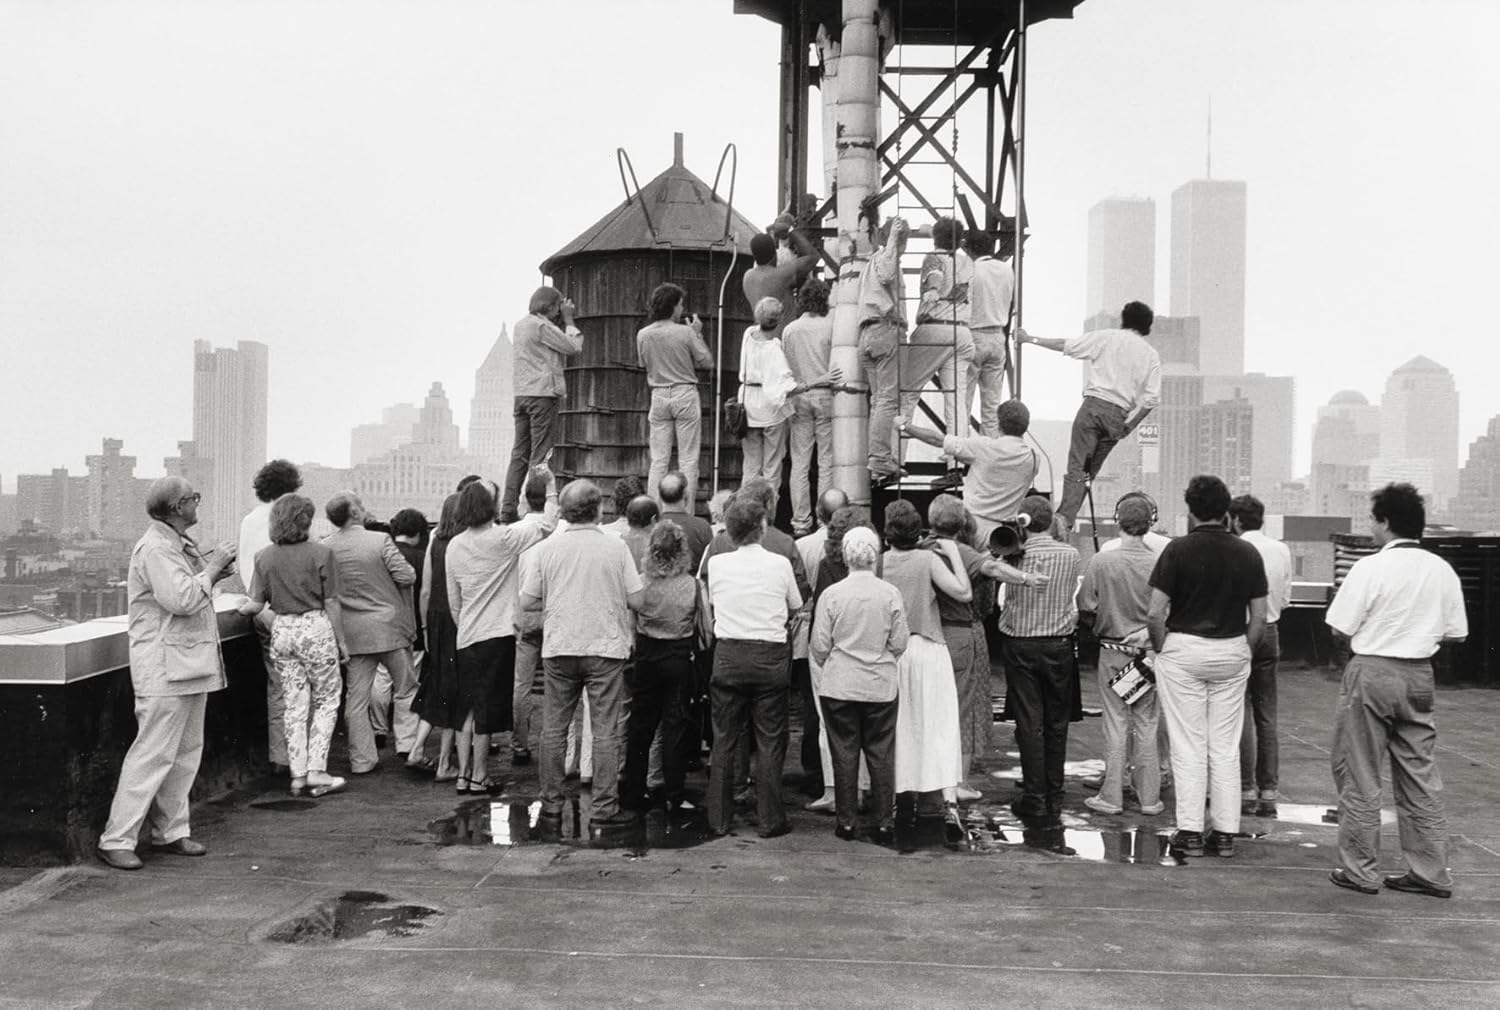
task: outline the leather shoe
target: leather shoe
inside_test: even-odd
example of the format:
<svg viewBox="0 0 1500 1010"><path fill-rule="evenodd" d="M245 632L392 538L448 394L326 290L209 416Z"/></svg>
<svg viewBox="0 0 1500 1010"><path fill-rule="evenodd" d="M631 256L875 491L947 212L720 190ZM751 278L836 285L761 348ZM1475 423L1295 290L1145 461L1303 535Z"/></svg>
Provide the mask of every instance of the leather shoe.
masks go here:
<svg viewBox="0 0 1500 1010"><path fill-rule="evenodd" d="M1430 884L1415 877L1410 872L1397 876L1388 876L1383 879L1383 885L1388 889L1445 899L1450 898L1452 894L1451 888L1445 888Z"/></svg>
<svg viewBox="0 0 1500 1010"><path fill-rule="evenodd" d="M880 846L891 847L895 845L896 841L896 837L894 829L889 827L880 827L871 831L870 836L870 840L875 844Z"/></svg>
<svg viewBox="0 0 1500 1010"><path fill-rule="evenodd" d="M153 843L151 847L153 851L192 857L199 857L207 854L207 847L189 837L183 837L172 842L163 844Z"/></svg>
<svg viewBox="0 0 1500 1010"><path fill-rule="evenodd" d="M854 840L857 835L855 825L836 825L834 832L835 836L841 840L850 841Z"/></svg>
<svg viewBox="0 0 1500 1010"><path fill-rule="evenodd" d="M1375 895L1379 893L1379 888L1366 885L1352 877L1342 868L1337 868L1330 872L1329 878L1332 883L1339 887L1355 891L1367 895Z"/></svg>
<svg viewBox="0 0 1500 1010"><path fill-rule="evenodd" d="M101 849L96 849L96 854L101 861L113 868L123 870L140 870L144 863L134 851L119 849Z"/></svg>

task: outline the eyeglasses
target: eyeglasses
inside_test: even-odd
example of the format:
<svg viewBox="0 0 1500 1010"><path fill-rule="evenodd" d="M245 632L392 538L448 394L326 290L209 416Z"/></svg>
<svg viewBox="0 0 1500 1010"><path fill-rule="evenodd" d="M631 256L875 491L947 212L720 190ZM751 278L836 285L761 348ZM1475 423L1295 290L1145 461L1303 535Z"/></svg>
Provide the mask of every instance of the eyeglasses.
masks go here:
<svg viewBox="0 0 1500 1010"><path fill-rule="evenodd" d="M179 507L188 502L198 503L201 502L202 497L201 493L195 492L178 499L176 505Z"/></svg>

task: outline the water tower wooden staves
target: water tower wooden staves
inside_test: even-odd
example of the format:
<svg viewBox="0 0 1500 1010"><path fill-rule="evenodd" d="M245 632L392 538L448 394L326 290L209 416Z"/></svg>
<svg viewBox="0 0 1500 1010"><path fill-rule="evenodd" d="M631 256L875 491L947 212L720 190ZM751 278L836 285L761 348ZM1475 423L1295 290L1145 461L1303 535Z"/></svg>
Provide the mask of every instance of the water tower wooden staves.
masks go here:
<svg viewBox="0 0 1500 1010"><path fill-rule="evenodd" d="M919 226L949 215L1004 238L1018 220L1026 227L1024 192L1026 38L1028 29L1040 22L1071 17L1079 0L735 0L734 12L768 18L781 27L778 196L783 207L811 192L818 194L818 220L831 213L837 226L822 229L827 267L836 274L833 360L857 388L862 379L858 363L857 277L871 249L860 210L871 199ZM850 391L836 397L833 483L865 502L869 500L865 459L867 406L864 394ZM810 90L820 89L823 144L822 175L809 186ZM1020 324L1023 273L1019 250L1014 258L1017 290L1013 324ZM911 268L925 250L913 242ZM1018 356L1011 389L1020 392ZM957 127L966 125L962 145Z"/></svg>
<svg viewBox="0 0 1500 1010"><path fill-rule="evenodd" d="M699 373L703 418L697 501L701 510L714 488L717 404L736 388L741 336L754 319L742 293L740 278L751 265L748 241L759 229L732 209L732 181L724 179L722 194L684 167L682 136L678 134L673 164L645 185L636 188L628 159L618 152L627 199L540 265L543 274L577 305L577 324L585 336L583 351L568 361L562 432L552 466L562 477L589 477L607 492L623 476L646 477L650 463L647 419L651 396L636 350L636 333L647 323L649 295L657 285L670 280L685 289L687 310L704 317L705 337L720 366L717 384L713 373ZM722 487L737 488L741 470L739 444L721 439L717 457L718 482Z"/></svg>

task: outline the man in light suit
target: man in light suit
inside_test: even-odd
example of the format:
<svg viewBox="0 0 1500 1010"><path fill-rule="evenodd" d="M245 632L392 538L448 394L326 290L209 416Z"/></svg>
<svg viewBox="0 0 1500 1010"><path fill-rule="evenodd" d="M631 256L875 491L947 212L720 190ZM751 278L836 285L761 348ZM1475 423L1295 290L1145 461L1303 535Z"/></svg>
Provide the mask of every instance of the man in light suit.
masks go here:
<svg viewBox="0 0 1500 1010"><path fill-rule="evenodd" d="M326 516L337 529L324 541L334 554L338 568L339 598L349 659L346 677L345 715L351 771L356 775L373 771L379 762L370 713L371 690L377 665L384 664L392 679L394 707L394 731L397 753L409 753L420 721L410 708L417 685L411 650L415 629L412 609L401 590L416 583L415 573L389 535L364 529L365 510L359 498L351 492L340 492L325 505Z"/></svg>
<svg viewBox="0 0 1500 1010"><path fill-rule="evenodd" d="M227 687L211 593L213 585L229 574L237 549L230 541L204 557L185 532L196 523L200 497L182 477L163 477L149 487L146 504L152 523L133 549L128 572L128 645L138 731L122 766L107 825L98 844L98 857L113 869L134 870L143 866L135 851L143 822L150 816L152 849L185 856L203 856L207 849L189 836L189 794L201 761L207 694Z"/></svg>

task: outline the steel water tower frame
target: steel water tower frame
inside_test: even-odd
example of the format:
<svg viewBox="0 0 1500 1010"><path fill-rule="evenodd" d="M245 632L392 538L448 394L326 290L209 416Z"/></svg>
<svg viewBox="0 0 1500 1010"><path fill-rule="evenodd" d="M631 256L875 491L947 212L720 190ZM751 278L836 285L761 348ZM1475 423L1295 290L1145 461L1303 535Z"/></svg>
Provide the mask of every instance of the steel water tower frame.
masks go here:
<svg viewBox="0 0 1500 1010"><path fill-rule="evenodd" d="M862 218L866 206L894 201L893 211L919 225L949 215L1004 239L1028 228L1025 204L1025 92L1027 29L1040 22L1071 17L1081 0L734 0L734 12L769 19L781 27L778 177L779 206L801 205L808 189L810 88L820 89L824 138L823 197L811 218L821 221L832 213L837 226L822 228L824 262L835 273L833 363L841 367L852 390L836 395L833 482L859 501L870 501L866 456L868 405L858 358L857 278L872 249ZM978 102L984 103L982 143L958 144L958 115ZM1022 243L1012 243L1016 288L1012 328L1021 324L1023 277ZM1012 347L1011 392L1019 396L1021 379L1019 347ZM882 105L893 111L889 124L881 128Z"/></svg>

